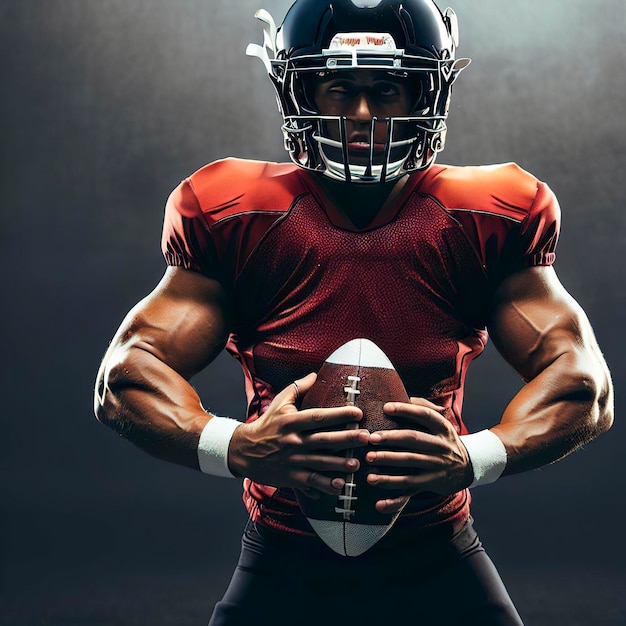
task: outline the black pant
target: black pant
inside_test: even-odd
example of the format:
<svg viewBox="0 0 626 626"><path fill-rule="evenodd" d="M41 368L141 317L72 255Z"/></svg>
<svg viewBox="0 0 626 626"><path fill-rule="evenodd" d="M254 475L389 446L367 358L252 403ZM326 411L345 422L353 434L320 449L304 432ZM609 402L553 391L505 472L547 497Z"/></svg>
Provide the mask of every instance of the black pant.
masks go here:
<svg viewBox="0 0 626 626"><path fill-rule="evenodd" d="M251 625L294 626L386 626L390 625L433 626L519 626L523 623L512 603L495 567L485 552L474 530L470 519L460 532L450 536L438 531L423 534L418 540L411 540L400 531L391 533L365 554L355 558L338 556L315 537L296 537L250 523L244 532L240 559L230 584L222 600L216 606L209 626L247 626Z"/></svg>

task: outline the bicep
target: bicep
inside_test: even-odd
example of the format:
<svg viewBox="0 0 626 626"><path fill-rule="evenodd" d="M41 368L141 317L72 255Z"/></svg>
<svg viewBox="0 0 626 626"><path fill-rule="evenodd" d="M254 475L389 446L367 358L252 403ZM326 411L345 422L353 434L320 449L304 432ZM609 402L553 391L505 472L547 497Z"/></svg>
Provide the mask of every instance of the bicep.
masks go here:
<svg viewBox="0 0 626 626"><path fill-rule="evenodd" d="M225 346L229 332L229 306L228 299L220 283L197 272L177 267L169 267L155 290L131 309L122 323L110 347L109 352L127 352L133 349L145 350L187 379L209 364Z"/></svg>
<svg viewBox="0 0 626 626"><path fill-rule="evenodd" d="M526 381L531 380L560 358L566 356L575 360L595 359L599 353L590 323L583 310L562 285L552 267L532 267L509 276L500 286L495 295L489 327L489 332L496 348Z"/></svg>

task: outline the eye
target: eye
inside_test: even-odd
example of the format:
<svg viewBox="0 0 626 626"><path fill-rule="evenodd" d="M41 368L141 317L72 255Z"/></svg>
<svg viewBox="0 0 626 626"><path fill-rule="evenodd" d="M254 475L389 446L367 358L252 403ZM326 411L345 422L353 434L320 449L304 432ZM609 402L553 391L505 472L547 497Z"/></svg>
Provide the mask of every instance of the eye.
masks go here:
<svg viewBox="0 0 626 626"><path fill-rule="evenodd" d="M384 98L394 98L400 95L400 88L396 84L388 82L378 83L375 87L375 92L379 97Z"/></svg>
<svg viewBox="0 0 626 626"><path fill-rule="evenodd" d="M339 95L346 95L350 94L353 88L351 84L347 81L336 81L329 84L326 89L328 93Z"/></svg>

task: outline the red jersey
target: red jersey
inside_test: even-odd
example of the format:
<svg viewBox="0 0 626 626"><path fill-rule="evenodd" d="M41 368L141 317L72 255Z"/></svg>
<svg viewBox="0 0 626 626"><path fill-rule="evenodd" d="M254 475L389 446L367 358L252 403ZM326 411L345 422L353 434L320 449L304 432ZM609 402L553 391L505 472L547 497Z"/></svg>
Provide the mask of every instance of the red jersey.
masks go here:
<svg viewBox="0 0 626 626"><path fill-rule="evenodd" d="M241 363L245 376L249 421L263 413L276 393L295 380L318 368L335 349L353 338L370 338L387 354L401 377L410 396L424 397L446 408L445 414L460 434L468 433L462 418L464 381L469 363L484 350L492 295L502 279L523 267L552 264L559 231L559 206L550 188L513 163L479 168L436 165L411 175L394 204L388 204L366 228L356 228L325 196L314 175L294 165L227 159L207 165L182 182L170 195L166 208L162 246L167 263L201 272L220 281L232 300L235 317L227 348ZM298 508L292 492L244 480L244 501L253 519L282 530L312 535L312 530ZM417 529L435 524L464 522L469 514L469 492L465 490L445 498L413 497L396 523L414 524Z"/></svg>

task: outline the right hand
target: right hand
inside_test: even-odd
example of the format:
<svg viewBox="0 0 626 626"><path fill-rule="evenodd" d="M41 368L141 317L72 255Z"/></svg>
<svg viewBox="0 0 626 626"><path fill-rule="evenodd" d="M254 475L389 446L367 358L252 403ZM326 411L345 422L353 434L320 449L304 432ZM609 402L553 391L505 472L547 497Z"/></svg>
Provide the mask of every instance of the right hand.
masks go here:
<svg viewBox="0 0 626 626"><path fill-rule="evenodd" d="M359 462L356 458L337 455L332 452L368 445L369 431L348 426L346 430L336 430L337 426L354 424L362 419L362 410L350 405L331 408L311 408L299 411L296 405L298 398L307 392L316 381L316 374L312 373L290 385L276 395L266 411L255 421L243 424L234 431L229 448L229 468L234 475L240 477L245 476L258 483L272 486L298 488L306 491L315 490L331 494L339 494L345 485L344 475L350 474L359 468Z"/></svg>

